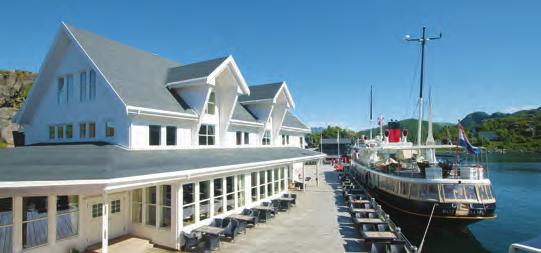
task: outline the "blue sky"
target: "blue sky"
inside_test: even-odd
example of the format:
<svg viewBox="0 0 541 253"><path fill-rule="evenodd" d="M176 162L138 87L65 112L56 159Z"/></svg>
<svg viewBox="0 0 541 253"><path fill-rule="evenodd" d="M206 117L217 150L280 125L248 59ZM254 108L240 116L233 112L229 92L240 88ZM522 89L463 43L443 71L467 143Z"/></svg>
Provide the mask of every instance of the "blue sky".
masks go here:
<svg viewBox="0 0 541 253"><path fill-rule="evenodd" d="M443 33L443 39L430 43L427 49L426 85L432 87L434 120L454 122L472 111L510 111L541 106L541 1L266 1L248 1L10 1L2 3L0 51L0 69L22 69L37 71L62 21L76 26L183 63L189 63L230 54L234 56L246 79L251 84L256 84L286 80L296 102L295 113L312 126L334 124L359 129L368 127L368 94L370 84L375 86L375 113L382 113L386 119L398 119L416 117L416 97L418 93L419 49L417 44L403 41L404 34L418 35L422 26L426 25L430 34Z"/></svg>

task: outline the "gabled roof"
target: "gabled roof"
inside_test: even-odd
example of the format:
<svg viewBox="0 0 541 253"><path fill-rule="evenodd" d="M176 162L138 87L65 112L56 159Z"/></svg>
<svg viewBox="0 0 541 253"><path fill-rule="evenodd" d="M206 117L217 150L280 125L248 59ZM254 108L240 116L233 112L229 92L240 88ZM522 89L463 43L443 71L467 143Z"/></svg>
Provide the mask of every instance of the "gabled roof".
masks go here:
<svg viewBox="0 0 541 253"><path fill-rule="evenodd" d="M310 130L301 120L289 111L287 111L284 118L282 125L282 127L288 127L302 129L308 131Z"/></svg>
<svg viewBox="0 0 541 253"><path fill-rule="evenodd" d="M230 119L235 120L237 120L251 122L257 123L257 117L254 115L247 109L241 104L238 102L237 102L233 111L232 118Z"/></svg>
<svg viewBox="0 0 541 253"><path fill-rule="evenodd" d="M172 83L177 82L206 77L208 76L225 61L229 57L223 57L200 62L179 66L169 69L167 76L167 80L166 83Z"/></svg>
<svg viewBox="0 0 541 253"><path fill-rule="evenodd" d="M277 94L281 87L283 83L279 82L280 83L274 83L258 85L249 86L250 90L250 96L246 95L240 96L238 97L239 102L256 101L261 100L272 100Z"/></svg>
<svg viewBox="0 0 541 253"><path fill-rule="evenodd" d="M179 66L172 68L168 71L165 83L168 88L197 85L215 85L215 78L228 69L240 89L242 95L250 95L250 90L232 56L226 56L228 57L223 57L200 62Z"/></svg>
<svg viewBox="0 0 541 253"><path fill-rule="evenodd" d="M168 69L180 66L180 64L171 60L119 43L90 32L67 25L64 26L94 63L126 105L176 112L194 114L191 110L182 106L163 85L164 84Z"/></svg>
<svg viewBox="0 0 541 253"><path fill-rule="evenodd" d="M250 86L250 95L239 96L239 102L246 104L253 103L257 103L265 101L269 101L275 103L277 99L280 92L284 92L289 106L294 107L294 102L285 82L279 82L277 83L271 83L267 84L255 85Z"/></svg>

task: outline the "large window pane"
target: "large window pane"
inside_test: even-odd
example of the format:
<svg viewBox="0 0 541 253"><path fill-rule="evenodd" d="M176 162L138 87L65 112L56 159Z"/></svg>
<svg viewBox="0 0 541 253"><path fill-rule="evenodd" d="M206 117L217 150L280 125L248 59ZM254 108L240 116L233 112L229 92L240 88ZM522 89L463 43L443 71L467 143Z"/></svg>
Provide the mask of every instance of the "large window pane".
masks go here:
<svg viewBox="0 0 541 253"><path fill-rule="evenodd" d="M137 223L142 223L142 189L137 189L132 191L132 222Z"/></svg>
<svg viewBox="0 0 541 253"><path fill-rule="evenodd" d="M0 252L5 253L12 253L13 226L13 207L12 202L13 204L12 198L0 198Z"/></svg>
<svg viewBox="0 0 541 253"><path fill-rule="evenodd" d="M214 214L217 215L223 213L223 197L224 191L223 187L222 178L216 178L218 179L214 179Z"/></svg>
<svg viewBox="0 0 541 253"><path fill-rule="evenodd" d="M242 132L238 131L236 133L236 145L241 145L242 143Z"/></svg>
<svg viewBox="0 0 541 253"><path fill-rule="evenodd" d="M201 125L199 132L199 145L214 145L215 143L215 136L214 125Z"/></svg>
<svg viewBox="0 0 541 253"><path fill-rule="evenodd" d="M195 221L195 213L194 192L194 185L195 184L192 183L188 184L184 184L183 187L183 224L186 225L193 224Z"/></svg>
<svg viewBox="0 0 541 253"><path fill-rule="evenodd" d="M244 206L245 204L245 176L243 175L238 175L237 178L237 193L238 205L240 206Z"/></svg>
<svg viewBox="0 0 541 253"><path fill-rule="evenodd" d="M210 181L201 181L203 182L199 182L199 191L200 207L199 205L200 220L202 220L206 219L210 217Z"/></svg>
<svg viewBox="0 0 541 253"><path fill-rule="evenodd" d="M249 138L250 140L249 135L249 134L248 132L244 132L244 144L247 145L250 143Z"/></svg>
<svg viewBox="0 0 541 253"><path fill-rule="evenodd" d="M48 238L48 225L47 212L48 202L47 197L23 197L23 248L25 249L48 243L47 242Z"/></svg>
<svg viewBox="0 0 541 253"><path fill-rule="evenodd" d="M226 178L226 186L227 198L226 196L227 202L227 209L228 211L233 209L235 208L234 199L235 198L234 191L234 177L231 176Z"/></svg>
<svg viewBox="0 0 541 253"><path fill-rule="evenodd" d="M160 227L170 227L171 225L171 198L172 200L171 191L171 185L164 185L160 186L160 208L161 212L160 221Z"/></svg>
<svg viewBox="0 0 541 253"><path fill-rule="evenodd" d="M153 146L157 146L160 145L161 135L161 126L155 125L149 125L149 145Z"/></svg>
<svg viewBox="0 0 541 253"><path fill-rule="evenodd" d="M156 202L157 198L156 193L156 188L157 187L154 186L146 188L146 223L147 225L156 226Z"/></svg>
<svg viewBox="0 0 541 253"><path fill-rule="evenodd" d="M79 217L79 203L77 195L64 196L57 196L57 219L56 232L57 240L58 240L79 234L78 233Z"/></svg>

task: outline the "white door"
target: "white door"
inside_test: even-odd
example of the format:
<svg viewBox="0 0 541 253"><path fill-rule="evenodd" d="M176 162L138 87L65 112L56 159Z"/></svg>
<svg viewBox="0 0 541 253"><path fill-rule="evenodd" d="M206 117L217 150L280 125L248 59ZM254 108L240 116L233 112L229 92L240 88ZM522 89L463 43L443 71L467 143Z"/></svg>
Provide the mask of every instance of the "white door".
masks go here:
<svg viewBox="0 0 541 253"><path fill-rule="evenodd" d="M109 215L108 219L109 239L118 237L127 233L127 226L126 222L128 203L126 195L114 195L109 197ZM88 237L87 238L89 244L93 244L101 242L102 222L101 205L101 198L92 198L87 201L88 219L89 228L87 232Z"/></svg>

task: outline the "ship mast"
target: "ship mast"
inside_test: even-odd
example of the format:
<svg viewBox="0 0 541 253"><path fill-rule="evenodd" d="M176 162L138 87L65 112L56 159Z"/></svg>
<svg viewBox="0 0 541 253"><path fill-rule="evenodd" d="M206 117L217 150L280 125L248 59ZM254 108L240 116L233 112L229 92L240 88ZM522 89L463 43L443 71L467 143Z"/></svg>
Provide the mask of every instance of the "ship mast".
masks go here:
<svg viewBox="0 0 541 253"><path fill-rule="evenodd" d="M369 138L371 141L372 137L372 129L373 123L372 125L373 119L373 87L371 84L370 89L370 107L369 105L370 111L370 138Z"/></svg>
<svg viewBox="0 0 541 253"><path fill-rule="evenodd" d="M419 111L418 125L417 138L417 145L420 147L422 138L421 133L422 128L423 110L423 93L424 71L424 65L425 45L427 41L432 40L441 39L442 35L441 32L438 37L426 37L426 27L422 27L422 36L419 38L413 38L409 35L406 35L405 38L406 41L411 41L420 42L421 48L421 59L420 82L420 86L418 103Z"/></svg>
<svg viewBox="0 0 541 253"><path fill-rule="evenodd" d="M434 145L435 143L434 137L433 136L432 117L432 102L431 89L429 89L429 103L428 122L428 133L426 141L426 145Z"/></svg>

